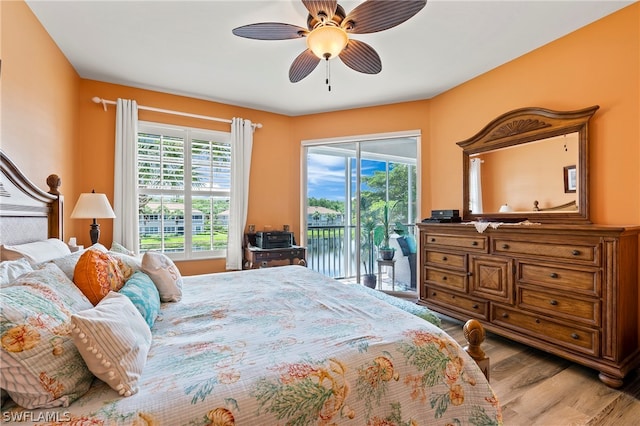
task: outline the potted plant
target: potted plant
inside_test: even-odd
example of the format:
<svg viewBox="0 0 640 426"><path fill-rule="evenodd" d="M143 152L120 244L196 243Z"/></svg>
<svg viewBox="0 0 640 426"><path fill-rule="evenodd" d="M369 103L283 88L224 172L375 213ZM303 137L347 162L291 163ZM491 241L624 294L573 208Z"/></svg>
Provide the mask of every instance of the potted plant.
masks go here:
<svg viewBox="0 0 640 426"><path fill-rule="evenodd" d="M382 239L381 244L379 250L380 255L383 260L392 260L394 256L395 252L395 248L389 247L390 232L390 220L391 212L397 203L390 208L387 202L384 206L382 225Z"/></svg>
<svg viewBox="0 0 640 426"><path fill-rule="evenodd" d="M376 225L374 220L369 219L362 222L362 231L365 242L362 246L363 251L362 262L366 273L362 277L362 283L370 288L375 288L377 283L377 278L374 272L374 252L375 248L374 241L374 232Z"/></svg>

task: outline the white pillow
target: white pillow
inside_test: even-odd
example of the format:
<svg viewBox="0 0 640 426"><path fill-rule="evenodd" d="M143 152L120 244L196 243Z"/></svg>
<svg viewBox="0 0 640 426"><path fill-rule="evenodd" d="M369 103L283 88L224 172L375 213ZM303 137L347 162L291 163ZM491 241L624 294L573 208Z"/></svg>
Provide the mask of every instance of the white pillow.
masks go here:
<svg viewBox="0 0 640 426"><path fill-rule="evenodd" d="M152 338L149 327L139 312L126 295L111 291L93 308L79 312L71 316L73 339L81 355L90 371L97 377L123 396L130 396L138 392L138 381L145 365Z"/></svg>
<svg viewBox="0 0 640 426"><path fill-rule="evenodd" d="M135 256L135 253L120 244L116 242L112 242L112 245L110 249L111 252L115 252L131 256Z"/></svg>
<svg viewBox="0 0 640 426"><path fill-rule="evenodd" d="M79 250L68 255L51 260L51 262L55 264L67 275L70 280L73 280L75 268L79 259L86 250L94 249L102 252L106 254L107 250L101 243L97 243L86 249Z"/></svg>
<svg viewBox="0 0 640 426"><path fill-rule="evenodd" d="M1 260L15 260L24 257L33 265L44 262L72 253L66 243L58 239L51 238L43 241L38 241L19 245L5 246L2 247Z"/></svg>
<svg viewBox="0 0 640 426"><path fill-rule="evenodd" d="M161 252L144 252L141 268L143 272L150 276L157 288L162 302L177 302L181 300L182 296L182 289L183 281L180 272L172 260Z"/></svg>
<svg viewBox="0 0 640 426"><path fill-rule="evenodd" d="M28 272L33 271L33 269L29 262L24 258L19 258L21 259L0 262L0 287L8 284L16 278Z"/></svg>

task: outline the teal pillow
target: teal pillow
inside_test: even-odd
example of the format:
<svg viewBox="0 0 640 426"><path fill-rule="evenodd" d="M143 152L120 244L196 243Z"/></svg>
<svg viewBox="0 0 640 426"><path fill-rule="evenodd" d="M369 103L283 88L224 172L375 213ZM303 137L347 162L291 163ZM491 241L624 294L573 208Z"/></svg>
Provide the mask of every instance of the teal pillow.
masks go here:
<svg viewBox="0 0 640 426"><path fill-rule="evenodd" d="M152 327L159 313L160 307L160 299L158 291L155 285L149 276L142 272L135 272L126 282L124 286L118 292L128 297L150 327Z"/></svg>
<svg viewBox="0 0 640 426"><path fill-rule="evenodd" d="M409 253L417 253L417 247L415 237L412 235L407 235L405 238L408 246L409 248Z"/></svg>

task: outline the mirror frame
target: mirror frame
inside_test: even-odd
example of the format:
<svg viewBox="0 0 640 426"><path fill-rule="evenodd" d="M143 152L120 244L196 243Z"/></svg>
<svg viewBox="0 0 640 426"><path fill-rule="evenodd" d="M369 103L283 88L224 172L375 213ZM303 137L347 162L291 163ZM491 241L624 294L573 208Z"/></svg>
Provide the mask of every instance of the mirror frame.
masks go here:
<svg viewBox="0 0 640 426"><path fill-rule="evenodd" d="M528 219L534 222L547 223L590 223L589 198L589 149L588 122L600 106L596 105L585 109L570 111L557 111L535 107L521 108L506 113L493 120L471 138L457 143L463 150L463 221L511 221L515 218ZM578 162L579 168L577 200L578 211L534 212L491 213L473 214L469 209L469 181L470 157L476 154L540 140L574 132L578 132Z"/></svg>

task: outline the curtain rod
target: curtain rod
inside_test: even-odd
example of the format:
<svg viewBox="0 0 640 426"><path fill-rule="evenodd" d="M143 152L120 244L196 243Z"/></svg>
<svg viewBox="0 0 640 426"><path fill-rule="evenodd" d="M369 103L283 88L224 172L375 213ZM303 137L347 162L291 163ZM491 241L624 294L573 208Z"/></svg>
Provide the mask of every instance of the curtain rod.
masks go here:
<svg viewBox="0 0 640 426"><path fill-rule="evenodd" d="M187 117L200 119L212 121L222 122L231 124L233 120L201 115L188 113L146 106L138 105L139 109L161 113L168 114L183 116ZM101 104L106 112L107 110L107 104L116 105L116 101L109 100L95 96L97 97L92 97L92 101L97 104ZM252 127L257 128L262 128L262 123L252 123Z"/></svg>

